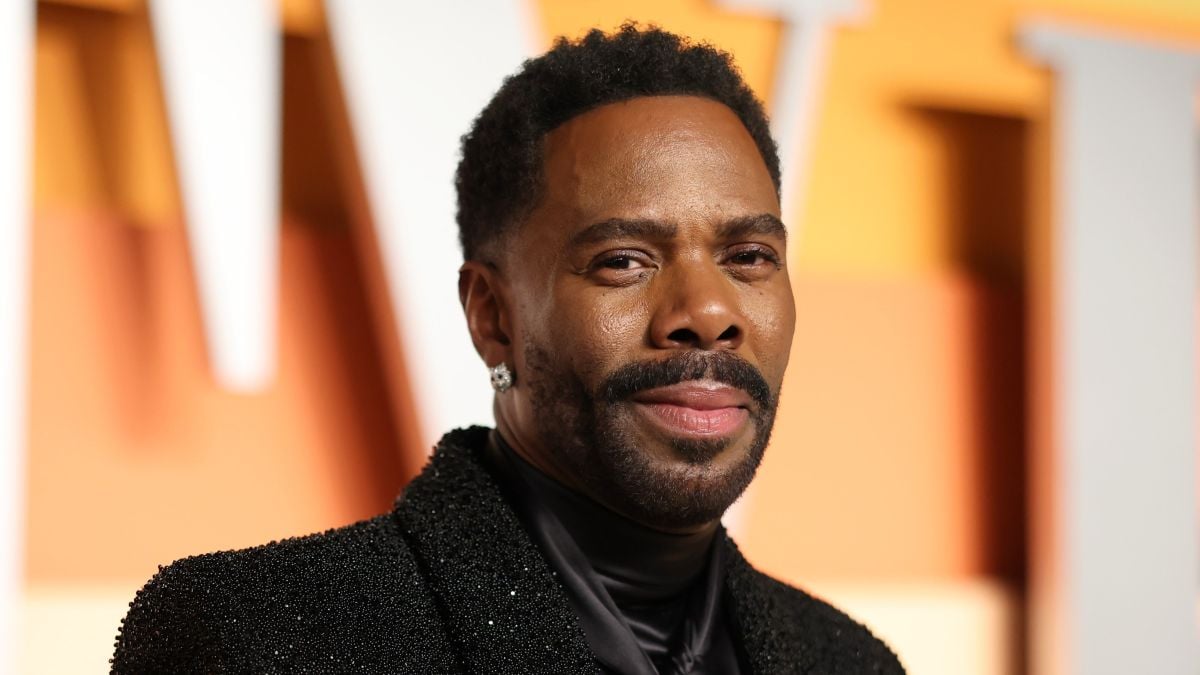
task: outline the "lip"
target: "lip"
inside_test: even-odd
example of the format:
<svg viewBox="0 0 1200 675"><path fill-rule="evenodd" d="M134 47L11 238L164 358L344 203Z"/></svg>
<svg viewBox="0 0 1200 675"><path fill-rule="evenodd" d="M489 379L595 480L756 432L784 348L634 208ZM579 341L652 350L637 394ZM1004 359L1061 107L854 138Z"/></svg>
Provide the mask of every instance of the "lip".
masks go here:
<svg viewBox="0 0 1200 675"><path fill-rule="evenodd" d="M631 399L653 422L669 435L677 437L714 438L729 436L739 431L746 423L749 418L750 397L742 390L720 383L709 381L691 381L638 392Z"/></svg>

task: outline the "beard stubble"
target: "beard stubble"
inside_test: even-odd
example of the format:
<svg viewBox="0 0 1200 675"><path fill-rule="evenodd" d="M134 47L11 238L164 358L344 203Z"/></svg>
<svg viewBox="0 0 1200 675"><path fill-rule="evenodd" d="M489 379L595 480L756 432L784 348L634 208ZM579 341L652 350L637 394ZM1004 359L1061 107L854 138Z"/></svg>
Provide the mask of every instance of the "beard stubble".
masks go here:
<svg viewBox="0 0 1200 675"><path fill-rule="evenodd" d="M557 455L556 462L605 505L647 526L668 531L688 530L717 520L748 486L761 462L771 431L779 398L756 368L732 352L686 351L662 359L628 363L605 376L595 392L589 390L575 373L554 368L548 352L529 344L525 350L526 371L523 375L535 413L536 432L543 448ZM754 427L750 446L729 466L718 466L712 461L736 439L670 439L671 453L682 461L662 461L639 445L630 420L630 397L640 391L696 379L711 379L746 391L756 404L749 414Z"/></svg>

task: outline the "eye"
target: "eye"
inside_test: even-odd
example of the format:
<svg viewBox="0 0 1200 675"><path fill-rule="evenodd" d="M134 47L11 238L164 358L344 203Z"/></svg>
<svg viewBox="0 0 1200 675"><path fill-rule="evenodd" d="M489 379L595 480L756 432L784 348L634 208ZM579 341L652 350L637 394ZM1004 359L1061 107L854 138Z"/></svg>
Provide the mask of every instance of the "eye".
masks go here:
<svg viewBox="0 0 1200 675"><path fill-rule="evenodd" d="M632 271L653 266L653 260L645 253L641 251L625 249L627 250L611 250L597 256L589 267L594 270Z"/></svg>
<svg viewBox="0 0 1200 675"><path fill-rule="evenodd" d="M760 251L743 251L745 252L740 252L731 257L731 262L741 265L754 265L765 259L765 257Z"/></svg>
<svg viewBox="0 0 1200 675"><path fill-rule="evenodd" d="M627 270L636 268L640 263L631 256L627 255L617 255L602 259L597 266L608 269L617 270Z"/></svg>
<svg viewBox="0 0 1200 675"><path fill-rule="evenodd" d="M610 250L596 257L588 268L593 278L606 285L623 285L634 283L645 276L655 265L654 261L645 251L627 250Z"/></svg>
<svg viewBox="0 0 1200 675"><path fill-rule="evenodd" d="M726 259L728 263L740 267L764 267L769 266L776 269L780 267L780 260L773 250L760 246L746 247L732 250Z"/></svg>

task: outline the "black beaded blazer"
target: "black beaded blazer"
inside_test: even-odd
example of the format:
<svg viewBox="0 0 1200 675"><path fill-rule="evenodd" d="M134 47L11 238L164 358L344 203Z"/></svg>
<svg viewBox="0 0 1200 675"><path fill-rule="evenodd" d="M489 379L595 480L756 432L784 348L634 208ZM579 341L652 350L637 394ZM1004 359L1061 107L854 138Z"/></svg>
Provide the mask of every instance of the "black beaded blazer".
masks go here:
<svg viewBox="0 0 1200 675"><path fill-rule="evenodd" d="M511 673L596 674L599 668L556 576L526 532L481 458L488 430L477 427L446 434L421 474L410 483L390 513L338 529L243 550L188 557L163 568L137 593L121 626L112 663L113 673ZM754 570L730 541L725 583L726 605L743 662L755 673L789 673L818 675L903 674L897 657L869 631L830 605Z"/></svg>

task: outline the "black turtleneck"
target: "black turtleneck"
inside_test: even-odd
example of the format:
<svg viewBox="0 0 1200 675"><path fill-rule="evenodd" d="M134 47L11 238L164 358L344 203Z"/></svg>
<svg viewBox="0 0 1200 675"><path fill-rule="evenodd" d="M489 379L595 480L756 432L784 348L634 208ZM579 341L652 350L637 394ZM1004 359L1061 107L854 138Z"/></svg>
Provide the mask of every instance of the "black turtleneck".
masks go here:
<svg viewBox="0 0 1200 675"><path fill-rule="evenodd" d="M630 675L735 673L742 672L722 609L724 532L718 523L694 533L674 534L654 530L633 521L565 487L529 464L507 445L498 432L492 432L488 449L490 458L514 502L519 516L561 581L594 654L608 671Z"/></svg>

